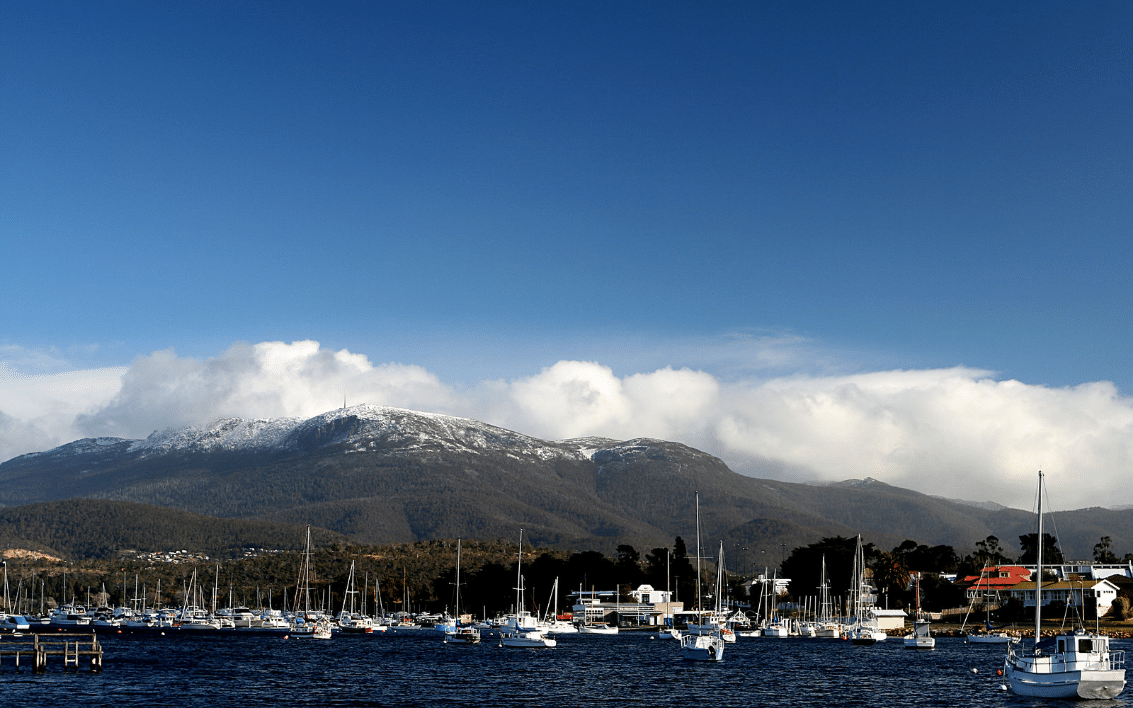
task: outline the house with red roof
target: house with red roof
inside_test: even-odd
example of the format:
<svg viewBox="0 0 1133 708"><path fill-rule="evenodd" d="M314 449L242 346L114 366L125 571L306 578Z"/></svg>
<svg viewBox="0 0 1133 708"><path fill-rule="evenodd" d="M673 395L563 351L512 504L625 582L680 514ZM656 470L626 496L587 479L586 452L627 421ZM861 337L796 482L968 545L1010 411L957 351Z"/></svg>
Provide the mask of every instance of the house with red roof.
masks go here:
<svg viewBox="0 0 1133 708"><path fill-rule="evenodd" d="M1031 580L1032 571L1024 567L1015 565L985 567L979 575L966 576L957 580L955 584L965 589L967 598L974 602L982 602L986 599L997 602L1009 597L1010 590L1020 583Z"/></svg>

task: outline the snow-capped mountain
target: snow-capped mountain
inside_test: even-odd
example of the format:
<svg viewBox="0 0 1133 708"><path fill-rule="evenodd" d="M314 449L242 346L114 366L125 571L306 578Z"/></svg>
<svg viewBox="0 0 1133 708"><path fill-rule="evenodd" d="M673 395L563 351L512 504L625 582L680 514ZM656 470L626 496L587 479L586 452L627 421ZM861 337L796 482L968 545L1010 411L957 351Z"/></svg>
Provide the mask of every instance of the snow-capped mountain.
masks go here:
<svg viewBox="0 0 1133 708"><path fill-rule="evenodd" d="M355 452L397 450L403 452L443 450L476 453L492 450L547 459L563 458L584 459L616 441L591 438L552 443L471 419L382 406L358 405L326 412L308 419L294 418L244 420L236 418L220 419L207 426L190 426L156 431L144 440L130 441L128 451L143 457L176 453L236 452L240 453L291 452L336 446ZM85 439L71 444L70 451L83 452L122 441L116 438Z"/></svg>
<svg viewBox="0 0 1133 708"><path fill-rule="evenodd" d="M713 456L679 443L644 438L622 441L593 437L550 442L471 419L361 404L305 419L223 419L210 424L157 431L141 441L94 437L0 463L0 506L85 498L139 502L216 516L318 525L366 543L445 538L507 538L521 527L536 542L606 548L612 541L668 545L676 534L691 539L695 533L694 493L700 493L703 529L747 549L805 545L827 536L862 534L882 548L908 539L967 547L993 533L1003 539L1028 532L1031 515L1013 510L989 510L935 498L868 479L820 486L751 478L737 474ZM1114 512L1106 527L1116 546L1123 541L1126 515L1133 520L1133 512ZM1095 518L1101 510L1092 513L1079 541L1088 550L1097 540ZM1060 521L1066 539L1069 523Z"/></svg>

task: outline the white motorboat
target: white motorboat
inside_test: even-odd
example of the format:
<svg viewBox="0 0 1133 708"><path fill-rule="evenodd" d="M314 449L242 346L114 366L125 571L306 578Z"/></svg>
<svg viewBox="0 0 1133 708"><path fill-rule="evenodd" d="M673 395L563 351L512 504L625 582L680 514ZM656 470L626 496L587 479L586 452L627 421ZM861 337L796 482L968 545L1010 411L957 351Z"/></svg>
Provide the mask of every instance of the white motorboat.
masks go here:
<svg viewBox="0 0 1133 708"><path fill-rule="evenodd" d="M919 620L915 621L912 633L905 637L903 640L905 648L931 650L935 648L935 639L931 634L931 626L929 620Z"/></svg>
<svg viewBox="0 0 1133 708"><path fill-rule="evenodd" d="M592 622L594 623L582 624L577 627L580 634L611 635L618 634L619 629L616 625L612 625L604 622Z"/></svg>
<svg viewBox="0 0 1133 708"><path fill-rule="evenodd" d="M1041 639L1043 533L1042 505L1043 475L1040 470L1037 515L1035 590L1035 643L1028 649L1009 644L1003 670L1009 689L1018 696L1060 699L1113 699L1123 692L1125 684L1124 651L1110 649L1109 636L1083 631L1062 633L1046 640Z"/></svg>
<svg viewBox="0 0 1133 708"><path fill-rule="evenodd" d="M91 626L92 618L87 615L84 607L71 604L60 606L51 612L49 622L53 626L69 627L78 626Z"/></svg>

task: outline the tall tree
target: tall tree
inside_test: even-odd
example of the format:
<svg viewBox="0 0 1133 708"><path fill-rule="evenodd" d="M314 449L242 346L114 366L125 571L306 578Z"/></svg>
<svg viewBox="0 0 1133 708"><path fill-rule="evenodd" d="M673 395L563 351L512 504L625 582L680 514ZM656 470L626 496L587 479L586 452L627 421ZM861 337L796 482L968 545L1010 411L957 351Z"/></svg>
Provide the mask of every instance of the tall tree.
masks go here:
<svg viewBox="0 0 1133 708"><path fill-rule="evenodd" d="M1098 544L1094 545L1093 553L1094 561L1100 563L1114 563L1118 562L1117 556L1111 549L1112 539L1108 536L1102 536Z"/></svg>
<svg viewBox="0 0 1133 708"><path fill-rule="evenodd" d="M879 593L884 593L889 600L898 599L897 605L903 604L903 597L909 585L910 575L900 554L892 552L880 552L872 565L874 585Z"/></svg>
<svg viewBox="0 0 1133 708"><path fill-rule="evenodd" d="M1019 563L1026 564L1033 564L1037 562L1037 532L1019 536L1022 553L1019 559ZM1056 539L1051 535L1044 532L1043 537L1043 555L1044 563L1059 564L1063 562L1063 553L1058 549Z"/></svg>

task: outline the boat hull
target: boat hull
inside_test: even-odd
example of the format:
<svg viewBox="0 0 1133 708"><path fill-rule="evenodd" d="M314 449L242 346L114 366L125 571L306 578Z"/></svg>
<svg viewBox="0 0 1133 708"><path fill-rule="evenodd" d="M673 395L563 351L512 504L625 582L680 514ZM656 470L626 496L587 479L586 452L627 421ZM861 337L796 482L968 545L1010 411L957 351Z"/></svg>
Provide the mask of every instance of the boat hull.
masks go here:
<svg viewBox="0 0 1133 708"><path fill-rule="evenodd" d="M979 635L968 634L966 641L971 644L1007 644L1020 642L1019 638L1003 634Z"/></svg>
<svg viewBox="0 0 1133 708"><path fill-rule="evenodd" d="M1016 695L1041 698L1106 700L1116 698L1125 688L1125 670L1092 671L1072 671L1049 673L1031 673L1009 666L1006 670L1006 677L1011 691Z"/></svg>
<svg viewBox="0 0 1133 708"><path fill-rule="evenodd" d="M682 639L682 658L691 661L722 661L725 643L721 637L704 635L685 635Z"/></svg>
<svg viewBox="0 0 1133 708"><path fill-rule="evenodd" d="M506 632L501 635L500 642L500 646L514 648L554 648L557 644L557 640L538 632L512 633Z"/></svg>

